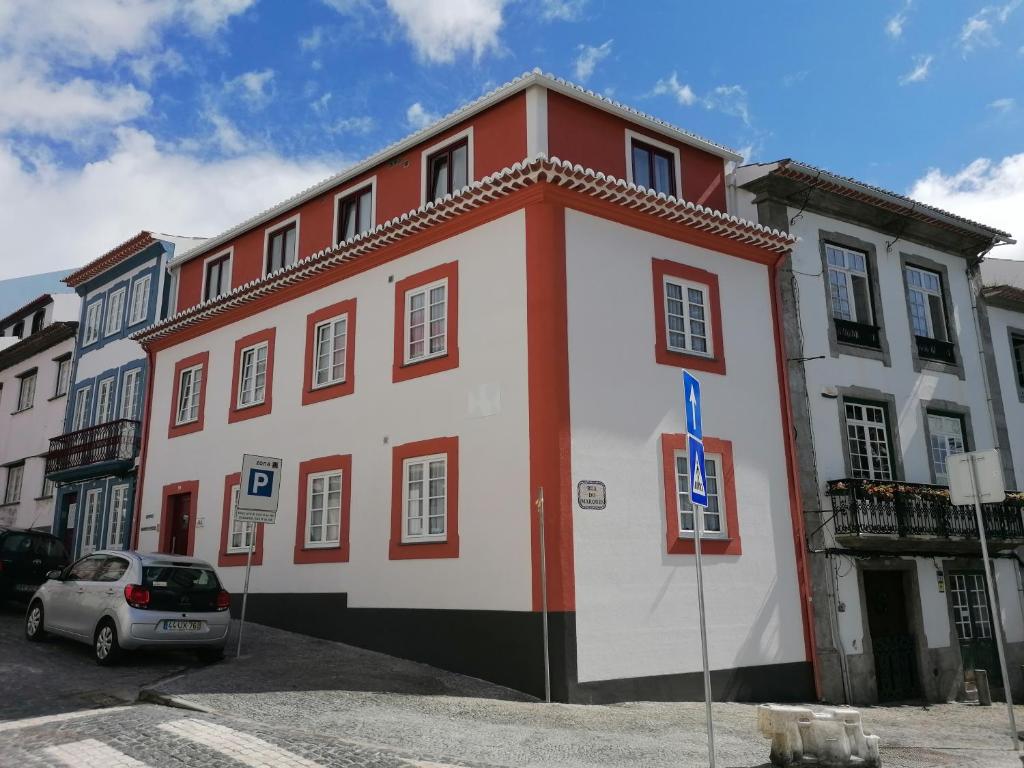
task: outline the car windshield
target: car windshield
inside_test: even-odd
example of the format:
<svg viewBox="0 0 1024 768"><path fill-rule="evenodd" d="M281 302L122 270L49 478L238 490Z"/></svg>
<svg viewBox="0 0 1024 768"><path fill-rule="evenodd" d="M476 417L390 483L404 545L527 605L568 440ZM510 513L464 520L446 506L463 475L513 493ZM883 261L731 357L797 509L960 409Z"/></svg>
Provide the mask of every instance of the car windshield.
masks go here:
<svg viewBox="0 0 1024 768"><path fill-rule="evenodd" d="M31 547L31 539L27 534L12 533L0 539L0 553L8 555L11 555L29 551Z"/></svg>
<svg viewBox="0 0 1024 768"><path fill-rule="evenodd" d="M178 593L220 592L220 585L216 575L211 569L195 566L164 565L144 566L143 573L143 585L152 589L164 589Z"/></svg>

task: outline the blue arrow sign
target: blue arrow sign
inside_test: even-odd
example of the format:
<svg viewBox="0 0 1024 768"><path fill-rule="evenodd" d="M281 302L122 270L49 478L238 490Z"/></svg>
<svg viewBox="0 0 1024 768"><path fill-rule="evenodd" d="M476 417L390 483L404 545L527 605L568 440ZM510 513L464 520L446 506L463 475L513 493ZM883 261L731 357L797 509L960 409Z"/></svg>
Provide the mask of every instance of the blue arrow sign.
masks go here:
<svg viewBox="0 0 1024 768"><path fill-rule="evenodd" d="M689 493L691 504L707 508L708 504L704 447L701 441L696 439L692 435L688 437L688 445L687 450L690 487Z"/></svg>
<svg viewBox="0 0 1024 768"><path fill-rule="evenodd" d="M703 439L701 408L701 390L699 381L687 371L683 370L684 394L684 405L686 413L686 429L688 436L692 437L699 441Z"/></svg>

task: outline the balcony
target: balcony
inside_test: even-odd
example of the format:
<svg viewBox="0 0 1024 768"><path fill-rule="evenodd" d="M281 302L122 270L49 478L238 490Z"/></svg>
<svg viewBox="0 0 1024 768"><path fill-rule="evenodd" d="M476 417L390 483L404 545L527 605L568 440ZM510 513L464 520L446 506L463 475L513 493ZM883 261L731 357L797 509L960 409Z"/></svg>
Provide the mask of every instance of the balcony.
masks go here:
<svg viewBox="0 0 1024 768"><path fill-rule="evenodd" d="M878 326L854 322L838 318L833 318L836 332L836 338L839 343L875 349L881 349Z"/></svg>
<svg viewBox="0 0 1024 768"><path fill-rule="evenodd" d="M855 479L843 479L828 482L828 492L832 505L834 526L837 543L853 548L879 549L889 551L932 551L973 553L980 547L974 507L952 506L946 486L895 482L880 482ZM989 547L995 549L1010 549L1024 544L1024 494L1009 492L1004 503L982 505L982 513Z"/></svg>
<svg viewBox="0 0 1024 768"><path fill-rule="evenodd" d="M62 435L51 439L46 459L46 475L57 482L100 473L124 471L131 468L139 452L139 421L120 419Z"/></svg>
<svg viewBox="0 0 1024 768"><path fill-rule="evenodd" d="M915 339L919 358L935 361L950 365L956 365L955 347L953 343L921 336L915 336Z"/></svg>

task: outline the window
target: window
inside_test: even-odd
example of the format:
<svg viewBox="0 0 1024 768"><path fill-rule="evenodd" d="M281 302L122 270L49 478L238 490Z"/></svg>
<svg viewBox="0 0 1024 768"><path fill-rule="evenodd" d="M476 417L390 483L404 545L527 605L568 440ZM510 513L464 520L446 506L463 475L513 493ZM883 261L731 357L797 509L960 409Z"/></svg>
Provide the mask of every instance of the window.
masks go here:
<svg viewBox="0 0 1024 768"><path fill-rule="evenodd" d="M443 454L431 456L408 459L403 463L403 506L404 512L403 541L428 540L443 540L446 534L447 466L447 457Z"/></svg>
<svg viewBox="0 0 1024 768"><path fill-rule="evenodd" d="M23 411L33 407L36 387L37 374L35 370L19 377L19 393L17 407L17 411Z"/></svg>
<svg viewBox="0 0 1024 768"><path fill-rule="evenodd" d="M105 564L107 558L103 555L94 555L82 559L78 561L69 568L66 579L69 581L91 581L95 579L101 569ZM98 493L98 491L94 491L91 493Z"/></svg>
<svg viewBox="0 0 1024 768"><path fill-rule="evenodd" d="M120 288L110 294L107 300L107 309L104 335L110 336L120 332L123 322L127 289L125 288Z"/></svg>
<svg viewBox="0 0 1024 768"><path fill-rule="evenodd" d="M665 302L666 324L668 331L668 346L669 350L704 355L711 355L710 331L707 321L708 291L707 287L666 277L664 286L665 292Z"/></svg>
<svg viewBox="0 0 1024 768"><path fill-rule="evenodd" d="M20 320L13 326L12 330L11 335L20 339L24 336L24 320Z"/></svg>
<svg viewBox="0 0 1024 768"><path fill-rule="evenodd" d="M99 382L97 388L95 424L103 424L112 420L114 412L114 402L115 394L114 389L115 379L111 376Z"/></svg>
<svg viewBox="0 0 1024 768"><path fill-rule="evenodd" d="M42 488L40 494L40 498L52 498L55 492L55 483L49 478L44 475Z"/></svg>
<svg viewBox="0 0 1024 768"><path fill-rule="evenodd" d="M83 344L87 345L95 342L99 339L102 308L102 300L94 302L87 307L84 333L83 340Z"/></svg>
<svg viewBox="0 0 1024 768"><path fill-rule="evenodd" d="M893 480L886 408L881 405L846 400L844 404L846 420L847 438L852 476L856 478L874 480Z"/></svg>
<svg viewBox="0 0 1024 768"><path fill-rule="evenodd" d="M213 257L205 262L205 270L203 300L208 301L226 293L230 290L231 270L231 250Z"/></svg>
<svg viewBox="0 0 1024 768"><path fill-rule="evenodd" d="M45 310L40 310L35 313L32 320L31 333L37 333L43 329L45 321Z"/></svg>
<svg viewBox="0 0 1024 768"><path fill-rule="evenodd" d="M391 559L458 557L458 437L446 437L393 447L392 525Z"/></svg>
<svg viewBox="0 0 1024 768"><path fill-rule="evenodd" d="M373 215L373 184L338 199L337 201L335 242L343 242L359 234L367 232L374 226Z"/></svg>
<svg viewBox="0 0 1024 768"><path fill-rule="evenodd" d="M116 582L120 580L128 569L129 565L128 561L120 557L107 557L102 566L98 569L94 580L101 582ZM110 548L122 548L120 547L107 547Z"/></svg>
<svg viewBox="0 0 1024 768"><path fill-rule="evenodd" d="M179 378L179 389L176 412L176 424L180 425L195 422L199 419L200 404L203 373L203 365L196 365L181 371Z"/></svg>
<svg viewBox="0 0 1024 768"><path fill-rule="evenodd" d="M298 221L295 220L267 234L266 245L265 274L269 274L277 270L295 263L297 252L298 228Z"/></svg>
<svg viewBox="0 0 1024 768"><path fill-rule="evenodd" d="M1018 389L1024 390L1024 336L1020 336L1015 334L1011 334L1011 344L1014 367Z"/></svg>
<svg viewBox="0 0 1024 768"><path fill-rule="evenodd" d="M862 252L826 243L825 248L828 271L828 280L833 318L872 326L874 322L870 296L870 287L867 266L867 255Z"/></svg>
<svg viewBox="0 0 1024 768"><path fill-rule="evenodd" d="M87 491L83 510L81 552L86 553L91 552L99 546L101 515L101 489L92 489Z"/></svg>
<svg viewBox="0 0 1024 768"><path fill-rule="evenodd" d="M8 467L6 488L4 498L4 504L15 504L20 503L24 471L24 464L16 464Z"/></svg>
<svg viewBox="0 0 1024 768"><path fill-rule="evenodd" d="M341 538L342 472L323 472L309 475L307 479L307 491L305 547L324 547L339 546Z"/></svg>
<svg viewBox="0 0 1024 768"><path fill-rule="evenodd" d="M313 385L318 388L344 382L346 371L347 316L343 315L320 323L315 328L315 341Z"/></svg>
<svg viewBox="0 0 1024 768"><path fill-rule="evenodd" d="M948 456L965 452L966 450L963 432L963 421L961 417L935 413L927 413L930 455L935 481L940 484L948 484L948 477L946 463Z"/></svg>
<svg viewBox="0 0 1024 768"><path fill-rule="evenodd" d="M139 386L141 370L137 368L135 368L124 372L122 381L121 394L121 407L119 418L131 420L137 420L139 416Z"/></svg>
<svg viewBox="0 0 1024 768"><path fill-rule="evenodd" d="M241 408L263 403L265 398L268 345L264 343L243 350L240 359L241 374L237 396L237 407Z"/></svg>
<svg viewBox="0 0 1024 768"><path fill-rule="evenodd" d="M73 431L78 431L86 428L89 424L89 413L91 405L91 385L86 385L76 391L72 423L71 427Z"/></svg>
<svg viewBox="0 0 1024 768"><path fill-rule="evenodd" d="M354 391L354 360L356 300L351 299L328 306L309 314L306 319L306 337L304 382L302 403L306 405L349 394Z"/></svg>
<svg viewBox="0 0 1024 768"><path fill-rule="evenodd" d="M675 170L677 158L673 151L655 146L648 142L632 139L631 144L631 158L632 180L634 184L670 196L677 196L677 187Z"/></svg>
<svg viewBox="0 0 1024 768"><path fill-rule="evenodd" d="M240 492L240 485L234 485L231 489L231 497L230 528L227 549L227 553L247 553L251 545L255 525L236 519L237 506Z"/></svg>
<svg viewBox="0 0 1024 768"><path fill-rule="evenodd" d="M993 635L984 574L977 572L951 573L951 603L959 640L991 640Z"/></svg>
<svg viewBox="0 0 1024 768"><path fill-rule="evenodd" d="M672 366L725 374L724 346L721 327L721 313L717 276L712 273L672 261L653 259L652 266L654 284L656 349L655 358L658 363Z"/></svg>
<svg viewBox="0 0 1024 768"><path fill-rule="evenodd" d="M71 363L72 361L70 356L66 356L55 361L57 365L55 397L66 395L68 391L70 383Z"/></svg>
<svg viewBox="0 0 1024 768"><path fill-rule="evenodd" d="M469 142L467 137L452 143L432 154L426 159L427 177L426 202L436 200L448 194L456 192L469 184Z"/></svg>
<svg viewBox="0 0 1024 768"><path fill-rule="evenodd" d="M913 333L917 336L945 342L949 340L944 304L941 277L936 273L907 265L905 269L907 296Z"/></svg>
<svg viewBox="0 0 1024 768"><path fill-rule="evenodd" d="M447 337L447 281L442 281L406 293L405 326L406 347L405 362L411 363L445 354Z"/></svg>
<svg viewBox="0 0 1024 768"><path fill-rule="evenodd" d="M115 485L111 489L107 545L107 549L125 549L124 537L128 512L128 504L129 484Z"/></svg>
<svg viewBox="0 0 1024 768"><path fill-rule="evenodd" d="M142 322L147 318L148 311L148 304L151 281L151 275L144 275L135 281L132 288L131 304L129 314L129 326Z"/></svg>
<svg viewBox="0 0 1024 768"><path fill-rule="evenodd" d="M708 505L705 509L702 522L702 537L724 537L726 533L719 482L722 459L718 456L705 452L706 488L708 499ZM695 512L689 498L688 458L686 453L677 451L675 457L677 484L678 536L694 535Z"/></svg>
<svg viewBox="0 0 1024 768"><path fill-rule="evenodd" d="M457 334L457 294L458 263L452 261L396 282L396 329L395 382L452 368L458 367Z"/></svg>

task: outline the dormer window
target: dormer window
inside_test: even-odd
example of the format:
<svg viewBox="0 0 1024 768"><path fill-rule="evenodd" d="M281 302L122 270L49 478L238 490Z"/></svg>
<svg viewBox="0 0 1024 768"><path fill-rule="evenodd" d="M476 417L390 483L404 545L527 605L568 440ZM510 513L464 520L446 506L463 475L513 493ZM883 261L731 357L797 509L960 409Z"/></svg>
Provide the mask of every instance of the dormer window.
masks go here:
<svg viewBox="0 0 1024 768"><path fill-rule="evenodd" d="M265 251L265 274L271 273L295 263L297 256L298 234L299 221L297 216L267 232Z"/></svg>
<svg viewBox="0 0 1024 768"><path fill-rule="evenodd" d="M466 137L448 145L430 155L427 160L427 178L426 201L432 201L464 188L469 182L469 143Z"/></svg>
<svg viewBox="0 0 1024 768"><path fill-rule="evenodd" d="M632 183L656 192L678 197L678 183L679 155L674 148L649 139L639 137L635 134L627 134L628 141L631 178Z"/></svg>
<svg viewBox="0 0 1024 768"><path fill-rule="evenodd" d="M372 182L350 193L342 193L336 200L336 231L335 242L339 243L348 240L357 235L367 232L374 226L373 215L373 196L374 186Z"/></svg>

